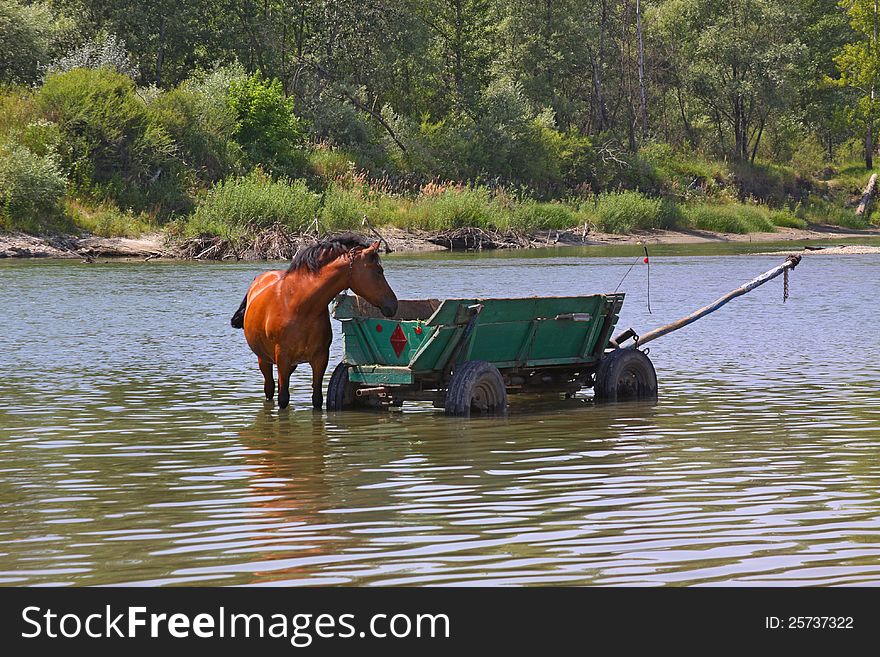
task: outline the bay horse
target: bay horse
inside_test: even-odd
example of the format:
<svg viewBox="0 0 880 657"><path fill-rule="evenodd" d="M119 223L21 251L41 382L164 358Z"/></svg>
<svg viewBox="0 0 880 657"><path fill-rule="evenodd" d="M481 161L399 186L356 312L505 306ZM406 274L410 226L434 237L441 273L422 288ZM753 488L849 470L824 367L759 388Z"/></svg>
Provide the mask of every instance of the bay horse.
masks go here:
<svg viewBox="0 0 880 657"><path fill-rule="evenodd" d="M379 242L369 243L358 235L346 233L325 239L298 252L287 270L268 271L255 278L239 308L230 320L233 328L243 328L248 345L258 358L259 368L264 378L264 392L267 400L272 400L275 392L273 365L278 369L278 402L281 409L289 405L289 379L297 364L309 362L312 372L312 403L315 410L323 407L322 381L327 367L332 333L328 306L335 296L348 288L378 308L388 318L397 312L398 300L385 278L379 257Z"/></svg>

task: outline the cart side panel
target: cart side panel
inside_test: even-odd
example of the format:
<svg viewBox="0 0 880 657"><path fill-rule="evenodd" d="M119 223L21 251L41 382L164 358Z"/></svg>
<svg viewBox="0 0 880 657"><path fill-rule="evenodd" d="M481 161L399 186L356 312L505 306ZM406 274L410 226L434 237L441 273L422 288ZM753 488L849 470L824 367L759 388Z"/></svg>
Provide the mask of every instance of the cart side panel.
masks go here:
<svg viewBox="0 0 880 657"><path fill-rule="evenodd" d="M504 367L568 364L582 360L591 361L594 346L606 317L605 295L592 295L584 297L564 297L486 300L466 349L460 355L459 360L486 360Z"/></svg>
<svg viewBox="0 0 880 657"><path fill-rule="evenodd" d="M520 360L523 353L523 348L533 341L532 330L533 321L513 321L489 323L478 321L471 335L468 346L460 353L458 361L463 362L469 360L482 360L495 363L504 362L515 362Z"/></svg>
<svg viewBox="0 0 880 657"><path fill-rule="evenodd" d="M432 332L428 340L423 341L418 351L414 353L410 362L410 368L417 372L427 372L441 370L445 364L446 355L451 351L452 343L457 340L464 328L460 326L444 326L428 327Z"/></svg>
<svg viewBox="0 0 880 657"><path fill-rule="evenodd" d="M406 366L436 329L426 326L422 321L400 321L377 319L354 318L343 320L343 335L344 359L346 363L359 365L368 364L396 366Z"/></svg>

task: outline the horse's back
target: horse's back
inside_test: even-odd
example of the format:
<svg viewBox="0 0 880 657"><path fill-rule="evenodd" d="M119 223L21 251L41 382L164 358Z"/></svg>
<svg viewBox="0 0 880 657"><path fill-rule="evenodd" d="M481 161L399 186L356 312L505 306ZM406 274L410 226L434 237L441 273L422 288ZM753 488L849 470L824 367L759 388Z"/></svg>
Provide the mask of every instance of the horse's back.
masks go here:
<svg viewBox="0 0 880 657"><path fill-rule="evenodd" d="M253 281L248 291L248 305L262 292L282 279L285 272L280 270L272 270L259 275Z"/></svg>

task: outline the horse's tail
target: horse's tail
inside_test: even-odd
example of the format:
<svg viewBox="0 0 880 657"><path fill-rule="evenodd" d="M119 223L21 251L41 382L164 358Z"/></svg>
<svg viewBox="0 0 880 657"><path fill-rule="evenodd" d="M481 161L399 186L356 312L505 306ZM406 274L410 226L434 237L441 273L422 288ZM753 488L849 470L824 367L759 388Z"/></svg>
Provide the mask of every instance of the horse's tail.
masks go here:
<svg viewBox="0 0 880 657"><path fill-rule="evenodd" d="M232 327L238 329L242 329L244 325L244 318L247 302L247 296L246 294L238 309L231 318L230 323Z"/></svg>

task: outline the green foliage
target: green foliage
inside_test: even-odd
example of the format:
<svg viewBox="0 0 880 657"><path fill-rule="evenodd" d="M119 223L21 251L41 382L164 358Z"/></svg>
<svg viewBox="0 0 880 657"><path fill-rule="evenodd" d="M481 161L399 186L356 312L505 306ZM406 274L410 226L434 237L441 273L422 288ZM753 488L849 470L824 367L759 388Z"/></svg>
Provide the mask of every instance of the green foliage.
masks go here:
<svg viewBox="0 0 880 657"><path fill-rule="evenodd" d="M766 207L752 204L720 203L701 202L681 207L685 224L698 229L726 233L743 234L753 232L773 232L774 228L769 211Z"/></svg>
<svg viewBox="0 0 880 657"><path fill-rule="evenodd" d="M573 228L580 223L580 219L573 207L559 202L543 203L532 201L523 201L516 205L509 223L510 227L521 231L546 230L561 230Z"/></svg>
<svg viewBox="0 0 880 657"><path fill-rule="evenodd" d="M65 204L65 214L77 229L103 237L136 237L157 227L145 213L136 213L131 210L121 210L111 203L87 204L70 198Z"/></svg>
<svg viewBox="0 0 880 657"><path fill-rule="evenodd" d="M670 65L683 82L688 95L716 119L719 129L726 129L731 135L730 143L720 139L719 147L728 149L735 160L751 160L765 118L781 111L794 96L797 71L806 51L797 29L799 13L793 3L770 0L733 0L726 2L711 0L669 0L660 5L656 31L662 40L676 46L671 50Z"/></svg>
<svg viewBox="0 0 880 657"><path fill-rule="evenodd" d="M790 160L790 165L801 177L805 178L815 175L826 166L827 161L825 149L819 144L815 137L810 136L806 138L800 139L793 151Z"/></svg>
<svg viewBox="0 0 880 657"><path fill-rule="evenodd" d="M12 87L4 88L0 87L0 137L14 140L18 140L36 116L37 112L33 95L28 89Z"/></svg>
<svg viewBox="0 0 880 657"><path fill-rule="evenodd" d="M210 189L197 207L185 230L190 235L211 234L232 237L239 236L249 227L266 227L279 223L295 231L307 230L318 215L321 203L320 196L310 191L303 180L273 179L261 171L254 171L248 176L221 181Z"/></svg>
<svg viewBox="0 0 880 657"><path fill-rule="evenodd" d="M7 230L22 230L27 232L38 233L55 230L59 227L60 208L59 203L66 187L66 179L54 154L39 155L18 144L0 143L0 228Z"/></svg>
<svg viewBox="0 0 880 657"><path fill-rule="evenodd" d="M234 117L225 104L208 97L197 88L183 86L157 96L148 106L150 121L161 127L171 137L177 148L175 155L185 163L203 183L212 183L238 171L243 157L242 148L235 139L237 125Z"/></svg>
<svg viewBox="0 0 880 657"><path fill-rule="evenodd" d="M361 229L363 217L373 215L373 221L376 221L372 205L366 200L359 189L346 188L338 184L331 184L326 190L323 197L323 204L320 214L321 227L325 230L329 231L353 229Z"/></svg>
<svg viewBox="0 0 880 657"><path fill-rule="evenodd" d="M783 227L802 229L806 228L807 222L803 219L795 215L794 213L787 209L770 211L769 218L773 225Z"/></svg>
<svg viewBox="0 0 880 657"><path fill-rule="evenodd" d="M652 169L654 177L658 180L663 192L681 198L701 197L715 194L729 182L731 175L728 167L722 162L708 160L700 154L685 150L675 151L670 144L652 142L639 149L639 157Z"/></svg>
<svg viewBox="0 0 880 657"><path fill-rule="evenodd" d="M185 183L181 169L174 160L176 145L167 130L152 118L145 103L138 95L130 78L109 69L75 69L70 72L51 74L37 93L37 105L46 118L57 124L64 139L60 152L62 165L69 174L74 189L97 198L115 199L125 206L141 208L153 205L164 205L167 210L182 209L187 205L183 190Z"/></svg>
<svg viewBox="0 0 880 657"><path fill-rule="evenodd" d="M309 167L312 173L321 179L328 182L350 176L354 171L357 165L354 157L345 151L330 147L325 143L319 145L308 154Z"/></svg>
<svg viewBox="0 0 880 657"><path fill-rule="evenodd" d="M506 223L505 211L500 204L496 202L488 188L479 186L454 186L446 189L435 195L420 197L410 213L409 226L429 230L446 230L465 227L494 228L502 226Z"/></svg>
<svg viewBox="0 0 880 657"><path fill-rule="evenodd" d="M40 77L41 67L48 63L51 56L53 43L56 35L63 27L46 2L29 3L19 2L15 0L0 0L0 83L32 83Z"/></svg>
<svg viewBox="0 0 880 657"><path fill-rule="evenodd" d="M795 209L795 215L809 224L833 225L856 229L861 229L869 227L867 219L862 216L856 216L853 208L846 208L838 204L814 198L807 202L799 204Z"/></svg>
<svg viewBox="0 0 880 657"><path fill-rule="evenodd" d="M233 79L229 86L228 102L238 121L235 137L246 153L252 166L261 165L271 172L282 175L294 175L304 172L304 155L301 150L304 140L300 123L294 113L292 100L285 98L280 80L265 80L258 73L242 79Z"/></svg>
<svg viewBox="0 0 880 657"><path fill-rule="evenodd" d="M663 227L666 216L663 202L658 198L650 198L638 192L632 191L622 191L603 194L596 198L594 214L597 227L606 232L619 233L630 232L635 229L649 229Z"/></svg>
<svg viewBox="0 0 880 657"><path fill-rule="evenodd" d="M522 230L550 230L590 222L613 232L694 222L746 230L818 220L823 213L840 224L856 221L832 209L860 191L867 176L848 166L826 183L813 180L831 160L857 156L869 129L880 133L877 102L869 91L880 83L880 45L872 34L877 10L870 0L730 0L660 0L633 5L616 0L600 3L559 0L539 5L508 0L440 0L366 4L352 0L317 0L307 3L231 3L114 0L97 4L83 0L0 0L0 101L0 142L54 165L67 180L70 197L84 200L74 214L80 226L110 234L143 229L145 215L161 221L189 214L198 198L211 198L229 186L241 197L265 188L280 198L281 179L306 178L311 191L324 193L313 211L328 228L359 226L364 213L372 222L440 229L466 225ZM638 77L637 7L641 12L646 78ZM242 174L257 167L277 180L257 184ZM645 127L640 111L642 83L647 101Z"/></svg>
<svg viewBox="0 0 880 657"><path fill-rule="evenodd" d="M731 167L736 186L741 200L754 199L777 206L806 198L810 190L810 185L808 181L798 176L796 172L787 167L767 163L757 164L751 164L747 162L735 162Z"/></svg>

